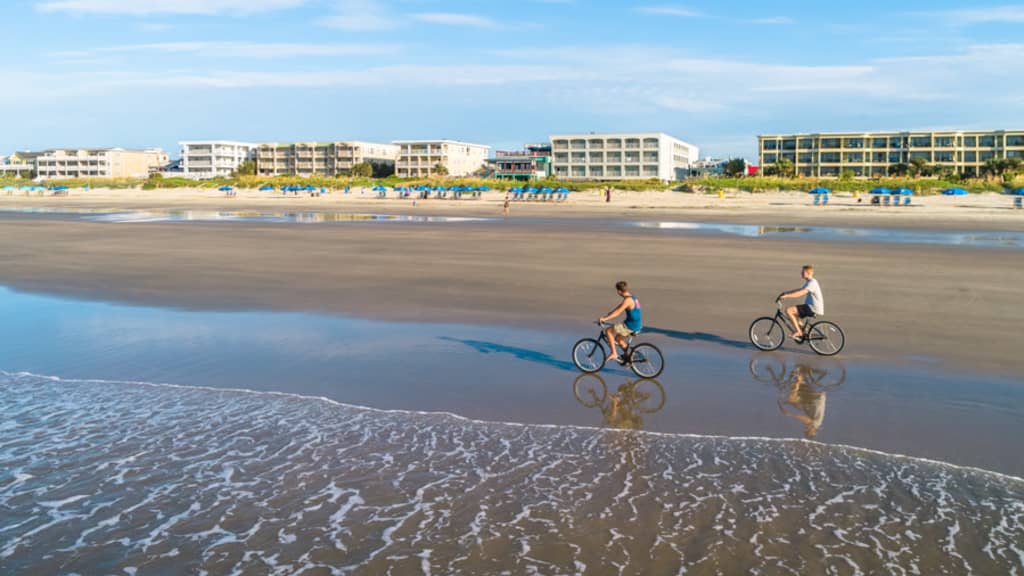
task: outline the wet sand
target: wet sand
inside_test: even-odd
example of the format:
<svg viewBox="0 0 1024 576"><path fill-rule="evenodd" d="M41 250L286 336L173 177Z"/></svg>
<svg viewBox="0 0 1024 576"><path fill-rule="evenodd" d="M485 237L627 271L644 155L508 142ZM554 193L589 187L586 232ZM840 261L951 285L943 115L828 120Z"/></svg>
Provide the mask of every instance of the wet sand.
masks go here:
<svg viewBox="0 0 1024 576"><path fill-rule="evenodd" d="M814 263L825 293L828 318L842 324L848 336L844 357L915 362L1020 376L1024 371L1017 335L1024 323L1020 286L1024 285L1024 251L940 246L901 245L677 234L654 229L603 229L601 221L583 218L574 223L547 220L444 223L359 224L331 226L300 226L250 223L140 224L87 223L42 216L6 215L0 217L0 282L17 288L86 297L199 308L261 308L339 313L371 318L547 327L590 333L589 321L614 305L613 282L627 278L643 300L650 336L704 347L746 341L746 330L753 318L772 313L775 294L799 286L799 266Z"/></svg>

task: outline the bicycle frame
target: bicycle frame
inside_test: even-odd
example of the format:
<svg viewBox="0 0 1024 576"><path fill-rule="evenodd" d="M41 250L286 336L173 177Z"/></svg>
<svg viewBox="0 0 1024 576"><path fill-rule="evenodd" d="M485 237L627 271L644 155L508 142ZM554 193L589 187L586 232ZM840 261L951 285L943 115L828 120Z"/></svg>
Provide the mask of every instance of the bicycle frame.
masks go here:
<svg viewBox="0 0 1024 576"><path fill-rule="evenodd" d="M607 329L612 328L613 325L606 323L599 324L600 328L599 336L596 340L603 346L607 346L611 349L605 351L609 353L613 350L609 347L615 345L607 341L606 332ZM632 334L626 338L626 346L623 351L623 355L628 358L631 350L631 346L636 334Z"/></svg>
<svg viewBox="0 0 1024 576"><path fill-rule="evenodd" d="M796 328L792 324L788 316L783 311L781 303L778 304L775 319L778 322L784 327L790 330L796 331ZM805 333L810 324L810 319L802 319L803 321L800 330L801 333ZM801 343L811 340L812 338L808 335L801 339ZM815 338L819 340L823 338Z"/></svg>

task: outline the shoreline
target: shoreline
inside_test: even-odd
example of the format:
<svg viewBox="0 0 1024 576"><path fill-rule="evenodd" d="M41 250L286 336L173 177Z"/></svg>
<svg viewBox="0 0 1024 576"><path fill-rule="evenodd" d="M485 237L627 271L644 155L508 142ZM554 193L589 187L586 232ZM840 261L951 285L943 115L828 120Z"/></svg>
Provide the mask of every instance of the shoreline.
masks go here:
<svg viewBox="0 0 1024 576"><path fill-rule="evenodd" d="M773 313L773 295L799 284L798 267L810 261L818 267L829 306L828 318L838 322L847 333L847 348L839 357L921 362L1009 376L1024 375L1024 362L1015 343L994 335L1014 333L1024 320L1017 287L1024 284L1024 255L1017 250L743 237L662 234L645 230L560 226L558 222L500 222L446 224L404 223L308 226L240 222L111 224L32 217L0 219L0 240L7 248L0 256L0 282L17 290L73 297L193 309L272 310L334 314L385 320L544 327L590 332L588 319L606 311L614 296L608 287L620 278L628 278L645 300L651 337L690 344L749 348L745 331L755 317Z"/></svg>

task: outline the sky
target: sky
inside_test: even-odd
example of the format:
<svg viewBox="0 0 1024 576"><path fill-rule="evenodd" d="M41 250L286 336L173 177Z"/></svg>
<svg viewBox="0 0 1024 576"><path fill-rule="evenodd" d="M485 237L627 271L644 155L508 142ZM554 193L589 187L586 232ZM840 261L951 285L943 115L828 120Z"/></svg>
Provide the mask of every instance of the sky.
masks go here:
<svg viewBox="0 0 1024 576"><path fill-rule="evenodd" d="M942 129L1019 129L1024 127L1024 4L928 0L828 2L817 0L758 2L727 0L660 1L587 0L5 0L0 25L0 153L56 147L162 147L176 158L181 140L221 139L260 142L450 138L512 149L555 133L659 131L700 146L702 156L756 158L757 135L771 133Z"/></svg>

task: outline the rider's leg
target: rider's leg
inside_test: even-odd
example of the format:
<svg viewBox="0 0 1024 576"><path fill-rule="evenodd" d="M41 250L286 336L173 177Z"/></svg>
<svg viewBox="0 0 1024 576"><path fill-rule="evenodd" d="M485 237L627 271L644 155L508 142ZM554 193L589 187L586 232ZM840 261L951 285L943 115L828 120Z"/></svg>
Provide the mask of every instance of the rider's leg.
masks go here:
<svg viewBox="0 0 1024 576"><path fill-rule="evenodd" d="M617 339L611 326L605 330L605 336L611 350L609 355L608 360L613 360L618 358L618 352L615 343Z"/></svg>
<svg viewBox="0 0 1024 576"><path fill-rule="evenodd" d="M794 331L791 335L792 338L797 339L802 336L802 328L799 316L798 315L798 310L796 306L791 306L786 308L785 312L790 321Z"/></svg>

